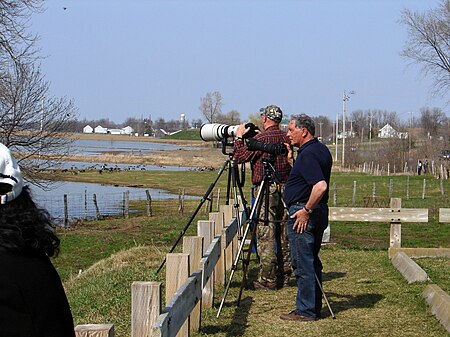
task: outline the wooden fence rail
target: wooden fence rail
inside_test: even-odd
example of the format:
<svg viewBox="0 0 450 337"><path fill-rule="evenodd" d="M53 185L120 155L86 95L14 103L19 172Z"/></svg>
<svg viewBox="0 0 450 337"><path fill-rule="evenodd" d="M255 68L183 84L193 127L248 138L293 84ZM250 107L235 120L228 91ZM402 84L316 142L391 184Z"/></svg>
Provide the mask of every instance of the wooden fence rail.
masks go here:
<svg viewBox="0 0 450 337"><path fill-rule="evenodd" d="M189 275L174 292L172 297L168 299L165 307L161 310L161 283L155 282L133 282L132 289L133 306L132 311L132 337L155 336L189 336L190 332L200 328L200 317L195 319L199 323L196 324L191 316L192 323L191 329L185 328L180 335L181 329L202 301L202 293L206 285L210 282L214 284L222 284L225 280L223 276L213 283L216 268L227 266L227 250L232 246L238 231L238 222L234 216L220 232L215 228L211 229L214 236L201 258L199 263ZM391 198L391 207L385 208L330 207L329 221L380 222L387 222L391 224L390 244L389 255L391 257L401 250L401 223L412 222L428 222L428 209L407 209L401 208L401 198ZM217 212L210 214L210 221L202 221L205 223L217 221L222 227L224 216L224 212ZM450 209L440 208L439 213L439 222L450 222ZM166 287L170 287L170 283L177 282L171 273L166 279ZM444 249L444 256L450 256L450 249ZM184 259L188 265L195 265L188 259ZM82 335L77 332L77 336L95 336L86 334ZM144 288L152 286L151 290ZM243 219L241 224L247 220ZM224 270L223 275L227 275Z"/></svg>

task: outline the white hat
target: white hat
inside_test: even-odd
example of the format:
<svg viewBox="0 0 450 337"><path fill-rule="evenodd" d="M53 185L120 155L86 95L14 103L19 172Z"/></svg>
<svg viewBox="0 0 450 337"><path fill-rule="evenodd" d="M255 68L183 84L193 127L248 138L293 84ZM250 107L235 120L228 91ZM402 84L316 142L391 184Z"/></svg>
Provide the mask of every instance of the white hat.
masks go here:
<svg viewBox="0 0 450 337"><path fill-rule="evenodd" d="M19 167L14 159L11 154L10 150L4 145L0 143L0 184L7 184L12 186L12 190L4 194L0 195L0 204L5 204L5 203L13 200L19 196L22 190L23 186L23 178Z"/></svg>

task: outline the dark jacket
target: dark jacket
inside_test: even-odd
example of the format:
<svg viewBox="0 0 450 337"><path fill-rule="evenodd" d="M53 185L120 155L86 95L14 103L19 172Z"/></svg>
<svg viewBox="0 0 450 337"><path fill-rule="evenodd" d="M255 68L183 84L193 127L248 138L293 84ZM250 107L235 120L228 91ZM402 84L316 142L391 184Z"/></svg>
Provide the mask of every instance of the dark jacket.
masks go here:
<svg viewBox="0 0 450 337"><path fill-rule="evenodd" d="M20 254L14 254L0 247L0 336L11 337L70 337L75 336L74 331L73 321L69 306L60 278L48 257L44 253L40 256Z"/></svg>

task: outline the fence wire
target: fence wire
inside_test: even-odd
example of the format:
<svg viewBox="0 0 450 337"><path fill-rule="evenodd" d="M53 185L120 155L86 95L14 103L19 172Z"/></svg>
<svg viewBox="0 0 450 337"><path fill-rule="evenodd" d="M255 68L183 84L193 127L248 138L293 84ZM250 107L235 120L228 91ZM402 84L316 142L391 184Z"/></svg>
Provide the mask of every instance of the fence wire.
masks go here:
<svg viewBox="0 0 450 337"><path fill-rule="evenodd" d="M36 201L38 205L48 211L55 222L62 222L66 219L65 212L67 206L67 219L71 221L78 219L84 219L89 220L96 219L98 215L94 200L95 194L99 214L101 217L108 216L119 216L124 215L126 200L125 194L128 193L128 199L131 201L147 201L147 196L145 191L126 191L128 192L110 193L75 193L58 196L44 197L39 197ZM151 201L168 200L167 197L162 197L151 195ZM134 212L131 208L129 212Z"/></svg>

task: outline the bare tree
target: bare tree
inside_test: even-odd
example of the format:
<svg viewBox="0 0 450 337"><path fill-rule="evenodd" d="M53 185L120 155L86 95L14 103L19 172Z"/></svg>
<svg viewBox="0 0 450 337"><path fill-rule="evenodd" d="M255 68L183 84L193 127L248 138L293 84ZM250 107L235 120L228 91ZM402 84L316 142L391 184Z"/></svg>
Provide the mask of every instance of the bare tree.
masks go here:
<svg viewBox="0 0 450 337"><path fill-rule="evenodd" d="M210 93L209 91L206 96L201 98L201 104L199 108L203 115L209 123L213 123L217 121L217 117L221 114L222 104L223 106L222 99L222 95L217 91Z"/></svg>
<svg viewBox="0 0 450 337"><path fill-rule="evenodd" d="M427 135L433 136L436 135L439 128L447 123L447 118L440 108L429 108L425 107L420 110L421 114L421 123L424 133Z"/></svg>
<svg viewBox="0 0 450 337"><path fill-rule="evenodd" d="M240 124L240 113L236 110L230 110L226 115L222 114L218 114L217 119L216 117L216 122L231 125L235 125Z"/></svg>
<svg viewBox="0 0 450 337"><path fill-rule="evenodd" d="M48 168L57 166L64 156L68 154L70 145L74 141L64 136L60 131L67 128L67 124L73 119L76 113L73 103L65 98L55 98L48 96L49 84L45 81L41 72L32 65L20 65L20 67L13 66L13 70L8 73L4 73L1 83L0 108L0 142L13 150L21 153L19 161L27 179L31 182L45 187L46 183L38 183L45 175L42 171Z"/></svg>
<svg viewBox="0 0 450 337"><path fill-rule="evenodd" d="M425 75L431 74L434 78L434 92L443 96L448 95L450 84L450 0L441 0L440 6L436 9L430 10L424 13L414 12L408 9L403 9L401 21L406 27L408 31L409 38L403 50L402 55L407 58L411 59L414 63L420 64Z"/></svg>
<svg viewBox="0 0 450 337"><path fill-rule="evenodd" d="M38 63L39 57L35 46L37 37L27 33L27 24L31 14L41 10L41 0L0 0L0 141L14 151L20 152L19 161L25 176L28 181L44 187L49 185L44 179L49 176L45 169L56 166L69 151L69 147L73 140L61 134L60 131L68 128L68 123L75 117L76 111L72 102L64 98L53 98L49 92L49 83L45 80Z"/></svg>

